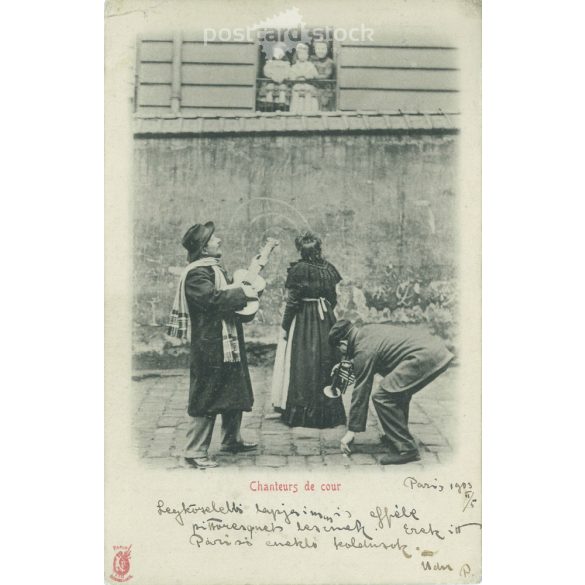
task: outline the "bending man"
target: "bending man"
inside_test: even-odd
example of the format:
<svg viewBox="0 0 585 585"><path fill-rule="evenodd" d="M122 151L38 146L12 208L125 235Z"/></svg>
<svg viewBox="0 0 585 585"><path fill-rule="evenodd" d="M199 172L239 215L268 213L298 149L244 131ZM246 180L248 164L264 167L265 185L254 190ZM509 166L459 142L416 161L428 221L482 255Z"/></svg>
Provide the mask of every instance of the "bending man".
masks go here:
<svg viewBox="0 0 585 585"><path fill-rule="evenodd" d="M409 406L412 395L424 387L446 370L454 356L448 351L440 340L430 335L410 331L404 328L385 324L375 324L358 327L346 320L341 320L332 326L328 340L352 361L356 380L351 400L347 431L341 441L342 453L351 454L350 444L354 441L355 433L365 431L369 399L375 373L385 376L372 398L384 434L393 451L380 460L380 464L398 464L418 460L420 457L416 442L408 428Z"/></svg>

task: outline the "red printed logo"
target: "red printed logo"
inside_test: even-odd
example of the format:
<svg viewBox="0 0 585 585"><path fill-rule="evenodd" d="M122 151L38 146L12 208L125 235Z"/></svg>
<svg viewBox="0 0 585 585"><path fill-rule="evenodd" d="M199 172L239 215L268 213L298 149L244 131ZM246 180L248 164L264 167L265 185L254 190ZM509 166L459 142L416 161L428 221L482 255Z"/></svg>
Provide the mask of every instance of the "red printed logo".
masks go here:
<svg viewBox="0 0 585 585"><path fill-rule="evenodd" d="M116 582L125 582L131 579L133 575L129 575L130 567L131 549L131 545L129 546L115 546L112 548L116 551L113 560L113 574L109 577Z"/></svg>

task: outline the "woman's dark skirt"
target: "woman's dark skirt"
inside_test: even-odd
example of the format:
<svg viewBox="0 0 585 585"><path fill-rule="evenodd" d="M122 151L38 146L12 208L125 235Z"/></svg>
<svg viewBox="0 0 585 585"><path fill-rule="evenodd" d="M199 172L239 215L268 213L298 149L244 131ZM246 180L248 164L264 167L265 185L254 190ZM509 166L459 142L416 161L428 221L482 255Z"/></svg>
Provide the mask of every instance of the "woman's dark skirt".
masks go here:
<svg viewBox="0 0 585 585"><path fill-rule="evenodd" d="M318 303L314 301L304 302L296 317L296 322L292 342L290 376L286 408L281 419L291 427L328 428L346 424L346 416L341 398L328 398L322 391L331 381L331 370L338 360L335 350L329 345L328 338L329 331L336 320L330 305L326 303L327 310L321 319Z"/></svg>

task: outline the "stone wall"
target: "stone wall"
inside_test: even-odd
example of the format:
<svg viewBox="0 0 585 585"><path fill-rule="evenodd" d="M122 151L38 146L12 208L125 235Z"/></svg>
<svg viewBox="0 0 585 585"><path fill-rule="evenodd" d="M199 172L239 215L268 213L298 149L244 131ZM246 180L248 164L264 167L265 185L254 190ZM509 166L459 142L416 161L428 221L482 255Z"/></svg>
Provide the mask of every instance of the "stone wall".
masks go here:
<svg viewBox="0 0 585 585"><path fill-rule="evenodd" d="M262 303L262 309L253 325L248 326L249 335L259 337L278 326L283 304L283 285L289 263L296 259L293 236L309 227L323 236L325 256L337 266L344 279L339 291L339 314L364 320L426 323L445 338L451 338L455 314L457 135L443 134L394 135L365 133L352 135L237 136L211 137L135 138L134 267L136 341L141 347L157 337L159 346L165 346L164 327L172 301L180 268L186 264L186 254L179 241L191 223L213 220L224 243L224 261L229 270L246 266L267 235L281 240L263 273L269 284Z"/></svg>

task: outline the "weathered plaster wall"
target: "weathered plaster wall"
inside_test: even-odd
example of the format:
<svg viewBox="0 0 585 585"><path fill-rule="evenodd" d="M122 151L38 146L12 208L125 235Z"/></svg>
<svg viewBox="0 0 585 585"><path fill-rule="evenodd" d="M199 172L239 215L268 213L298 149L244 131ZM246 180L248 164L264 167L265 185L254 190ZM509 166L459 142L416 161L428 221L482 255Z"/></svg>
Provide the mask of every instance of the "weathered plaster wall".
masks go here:
<svg viewBox="0 0 585 585"><path fill-rule="evenodd" d="M423 135L359 134L355 135L253 136L166 138L136 138L135 147L134 243L135 317L138 332L163 330L173 298L177 277L168 268L185 266L186 256L179 240L191 223L214 220L224 243L226 267L231 270L247 265L263 238L269 234L281 240L263 274L270 282L252 332L279 323L287 265L297 258L292 238L308 225L323 237L325 254L338 268L344 278L340 291L340 312L355 318L427 323L439 333L449 338L453 315L456 244L456 135Z"/></svg>

